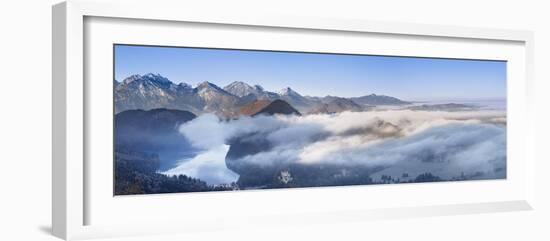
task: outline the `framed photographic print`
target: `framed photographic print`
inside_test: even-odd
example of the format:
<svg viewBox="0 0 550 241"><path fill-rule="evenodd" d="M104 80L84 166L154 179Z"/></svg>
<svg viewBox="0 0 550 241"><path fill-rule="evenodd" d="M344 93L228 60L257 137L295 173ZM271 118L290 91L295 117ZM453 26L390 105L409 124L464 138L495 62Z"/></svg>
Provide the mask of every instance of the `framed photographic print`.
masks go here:
<svg viewBox="0 0 550 241"><path fill-rule="evenodd" d="M130 9L123 3L101 3L90 1L69 1L53 7L53 97L54 138L53 155L53 227L55 236L71 239L207 230L241 226L290 225L307 221L314 223L520 210L531 210L534 164L530 110L530 83L532 63L532 34L526 31L485 29L333 19L319 19L263 15L239 16L212 16L185 8L179 3L133 3ZM147 11L154 6L158 11Z"/></svg>
<svg viewBox="0 0 550 241"><path fill-rule="evenodd" d="M282 188L386 184L506 179L506 61L407 57L324 53L132 45L114 44L114 113L115 195L248 190ZM162 74L148 72L155 71L172 75L169 79ZM189 80L194 82L174 82L170 79ZM237 80L258 81L251 83Z"/></svg>

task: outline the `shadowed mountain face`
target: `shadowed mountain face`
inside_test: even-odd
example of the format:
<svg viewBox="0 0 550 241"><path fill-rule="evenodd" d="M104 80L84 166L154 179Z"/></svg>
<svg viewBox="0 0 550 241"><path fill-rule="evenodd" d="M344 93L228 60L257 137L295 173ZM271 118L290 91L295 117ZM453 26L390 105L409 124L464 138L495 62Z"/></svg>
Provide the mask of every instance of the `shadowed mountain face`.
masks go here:
<svg viewBox="0 0 550 241"><path fill-rule="evenodd" d="M127 110L139 109L148 110L159 108L164 108L189 111L197 115L205 113L214 113L219 116L225 118L238 116L242 107L259 100L265 100L269 101L282 100L289 104L300 113L328 113L346 111L355 111L365 106L380 105L404 105L409 103L390 96L374 95L352 98L343 98L334 96L318 97L303 96L289 86L276 93L264 90L260 85L250 85L244 82L234 82L222 88L212 83L204 82L195 87L183 83L175 84L163 76L156 74L147 74L145 75L133 75L120 82L114 81L115 112L118 113ZM355 107L354 103L360 105Z"/></svg>
<svg viewBox="0 0 550 241"><path fill-rule="evenodd" d="M179 133L178 129L180 125L195 118L195 115L186 111L163 109L154 109L149 111L139 110L129 110L118 113L115 117L115 144L117 149L132 150L158 155L160 170L172 167L176 164L174 161L194 154L195 150L191 146L184 136Z"/></svg>
<svg viewBox="0 0 550 241"><path fill-rule="evenodd" d="M349 99L337 97L332 97L327 103L323 103L319 105L310 112L310 114L326 114L337 113L345 111L362 111L365 109L364 108L353 101Z"/></svg>
<svg viewBox="0 0 550 241"><path fill-rule="evenodd" d="M403 101L397 98L389 96L372 94L370 95L366 95L366 96L350 98L352 100L356 103L362 105L369 105L373 106L382 105L403 105L412 104L409 102Z"/></svg>
<svg viewBox="0 0 550 241"><path fill-rule="evenodd" d="M288 103L285 101L277 99L273 101L265 100L257 100L250 103L242 107L238 112L242 115L252 116L263 115L268 115L281 114L288 115L292 114L300 116L302 114L294 108Z"/></svg>
<svg viewBox="0 0 550 241"><path fill-rule="evenodd" d="M242 107L239 112L240 112L241 115L244 115L251 116L257 113L270 104L271 104L271 101L267 100L256 100Z"/></svg>
<svg viewBox="0 0 550 241"><path fill-rule="evenodd" d="M275 100L268 105L263 108L259 111L252 115L253 116L261 115L263 114L270 115L279 114L290 115L292 114L300 116L301 114L288 103L282 100Z"/></svg>

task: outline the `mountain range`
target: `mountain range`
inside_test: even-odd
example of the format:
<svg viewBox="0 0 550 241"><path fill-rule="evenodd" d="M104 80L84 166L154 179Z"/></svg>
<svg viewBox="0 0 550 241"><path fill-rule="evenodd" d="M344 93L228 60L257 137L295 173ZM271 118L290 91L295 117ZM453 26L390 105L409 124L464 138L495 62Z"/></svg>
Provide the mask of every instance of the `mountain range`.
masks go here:
<svg viewBox="0 0 550 241"><path fill-rule="evenodd" d="M233 117L244 114L253 115L276 100L280 100L290 105L289 111L304 114L333 113L345 111L363 111L373 106L386 105L405 105L411 103L389 96L372 94L358 97L348 98L333 96L318 97L304 96L289 87L276 92L267 91L261 85L250 85L244 82L236 81L222 88L212 83L205 81L194 87L185 83L176 84L161 75L149 73L145 75L132 75L120 82L114 80L115 113L119 113L126 110L133 110L137 109L148 110L162 108L189 111L196 115L204 113L214 113L220 116ZM277 102L276 106L287 108L283 102Z"/></svg>

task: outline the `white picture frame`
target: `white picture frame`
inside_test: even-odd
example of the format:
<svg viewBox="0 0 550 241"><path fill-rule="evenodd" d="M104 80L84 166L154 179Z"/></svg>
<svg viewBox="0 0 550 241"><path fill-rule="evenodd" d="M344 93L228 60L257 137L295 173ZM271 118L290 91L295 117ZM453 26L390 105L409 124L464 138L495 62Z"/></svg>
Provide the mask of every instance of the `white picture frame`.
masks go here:
<svg viewBox="0 0 550 241"><path fill-rule="evenodd" d="M221 15L212 15L184 7L185 3L176 1L136 2L113 1L107 2L72 0L53 6L53 112L52 223L54 235L66 240L130 235L187 232L235 227L241 225L291 225L303 222L324 223L360 220L522 210L532 210L534 194L534 170L535 160L532 148L534 144L531 103L533 63L533 34L528 31L488 29L464 27L364 21L345 19L327 19L269 15L258 13L245 16ZM90 133L94 127L90 123L107 117L94 112L95 95L102 91L101 86L85 82L89 78L86 68L96 68L95 61L88 60L89 49L97 45L87 45L89 35L94 33L93 41L112 43L121 39L154 45L159 39L140 39L130 34L118 37L109 35L101 27L87 28L87 24L94 24L95 19L112 19L139 25L150 21L147 30L157 31L162 24L205 24L209 26L223 26L224 31L229 31L233 28L251 28L265 32L274 29L278 32L295 31L306 34L313 31L315 35L344 34L369 34L397 38L420 38L443 43L428 52L423 52L422 56L437 57L454 44L458 49L469 46L478 51L477 56L466 51L459 56L475 58L490 57L503 58L514 63L508 85L509 104L512 117L508 139L513 139L512 167L513 177L501 182L490 182L440 183L423 186L405 185L385 185L373 187L321 188L286 191L280 190L234 193L147 195L148 197L117 199L115 203L108 201L114 197L96 198L94 175L105 175L113 173L86 174L91 169L97 167L90 163ZM421 189L431 193L456 191L461 194L473 190L471 195L460 199L450 195L444 200L429 202L421 202L417 200L389 202L371 201L372 208L361 208L361 204L351 202L348 208L338 208L322 202L314 206L306 203L314 198L324 199L329 196L340 196L347 199L371 194L392 195L408 190L413 195ZM238 210L247 212L221 212L216 215L207 212L198 205L208 205L217 202L244 202ZM295 210L283 203L280 208L264 208L256 205L246 204L246 199L261 202L274 202L284 196L302 200ZM178 218L175 214L164 213L162 217L155 213L178 207L184 198L195 205L192 210L185 210L187 215L196 220L192 223ZM124 207L136 208L158 203L165 209L143 210L142 217L116 218L131 214ZM496 42L510 47L507 55L498 55ZM407 55L403 49L392 50L391 55ZM115 24L112 29L129 28L126 24ZM239 224L231 224L222 218L229 216ZM447 57L456 57L459 53L448 50ZM142 221L144 217L153 221L155 225ZM100 21L99 25L112 24L108 21ZM345 199L336 198L330 202L340 202ZM101 217L94 221L90 221L90 216ZM114 222L106 222L110 214ZM484 191L496 189L494 193ZM287 50L284 45L277 47Z"/></svg>

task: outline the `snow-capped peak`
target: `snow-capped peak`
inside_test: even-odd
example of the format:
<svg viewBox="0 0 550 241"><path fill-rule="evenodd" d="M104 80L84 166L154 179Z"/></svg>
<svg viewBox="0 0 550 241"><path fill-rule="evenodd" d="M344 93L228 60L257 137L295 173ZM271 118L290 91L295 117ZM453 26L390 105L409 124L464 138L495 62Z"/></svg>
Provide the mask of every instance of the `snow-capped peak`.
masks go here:
<svg viewBox="0 0 550 241"><path fill-rule="evenodd" d="M141 78L142 77L138 74L133 74L135 75L132 75L124 79L122 83L124 84L128 84L132 82Z"/></svg>
<svg viewBox="0 0 550 241"><path fill-rule="evenodd" d="M159 74L147 73L149 74L144 75L142 78L146 79L153 82L164 84L171 84L172 82L168 79L167 78L162 76Z"/></svg>
<svg viewBox="0 0 550 241"><path fill-rule="evenodd" d="M211 86L212 85L211 83L207 81L204 81L202 82L198 84L197 84L195 88L206 88Z"/></svg>
<svg viewBox="0 0 550 241"><path fill-rule="evenodd" d="M170 80L165 77L164 77L159 74L158 74L149 73L142 76L138 74L135 74L130 76L123 80L122 84L129 84L135 81L145 81L166 85L173 84Z"/></svg>
<svg viewBox="0 0 550 241"><path fill-rule="evenodd" d="M252 87L246 83L244 82L239 81L235 81L230 84L224 87L224 89L227 89L244 90L252 89Z"/></svg>
<svg viewBox="0 0 550 241"><path fill-rule="evenodd" d="M243 86L248 87L250 86L246 83L241 81L235 81L231 83L227 86L225 87L236 86Z"/></svg>
<svg viewBox="0 0 550 241"><path fill-rule="evenodd" d="M262 91L263 93L263 88L258 88L257 86L253 87L243 82L239 81L235 81L228 85L223 88L226 91L236 96L242 97L244 96L251 95L249 94L257 95L261 94Z"/></svg>
<svg viewBox="0 0 550 241"><path fill-rule="evenodd" d="M215 91L226 92L223 89L216 85L207 81L204 81L196 86L196 89L200 90L198 91L215 90Z"/></svg>

